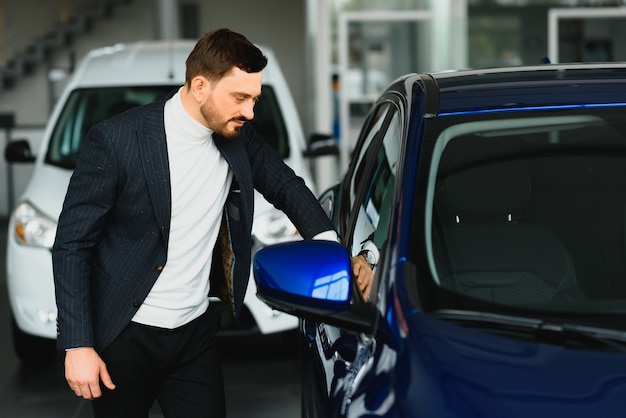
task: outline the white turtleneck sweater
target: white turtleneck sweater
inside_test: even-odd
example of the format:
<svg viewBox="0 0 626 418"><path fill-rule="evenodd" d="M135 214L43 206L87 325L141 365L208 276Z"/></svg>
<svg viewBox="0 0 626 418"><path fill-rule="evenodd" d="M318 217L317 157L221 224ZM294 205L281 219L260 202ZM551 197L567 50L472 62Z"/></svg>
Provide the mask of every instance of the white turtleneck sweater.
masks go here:
<svg viewBox="0 0 626 418"><path fill-rule="evenodd" d="M204 313L208 307L209 279L213 249L216 242L224 206L230 187L232 176L230 169L213 142L212 131L193 119L183 108L180 91L165 103L164 117L170 172L172 207L167 262L151 291L133 318L134 322L169 329L184 325Z"/></svg>

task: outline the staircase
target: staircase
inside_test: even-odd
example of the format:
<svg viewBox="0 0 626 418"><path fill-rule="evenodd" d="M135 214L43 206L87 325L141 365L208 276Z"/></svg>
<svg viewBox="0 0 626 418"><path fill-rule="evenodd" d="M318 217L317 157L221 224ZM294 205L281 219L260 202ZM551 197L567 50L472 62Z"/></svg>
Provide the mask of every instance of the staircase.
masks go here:
<svg viewBox="0 0 626 418"><path fill-rule="evenodd" d="M39 17L30 29L19 17L19 13L29 6L28 1L14 2L22 8L18 11L9 9L16 6L0 5L0 17L4 18L0 26L0 51L3 55L0 61L0 95L3 90L12 88L18 78L31 74L37 65L45 63L54 49L65 47L71 44L74 38L89 31L94 21L111 17L115 5L126 4L133 0L74 0L52 1L48 0L44 3L38 0L33 5L36 10L28 11L29 21L35 16Z"/></svg>

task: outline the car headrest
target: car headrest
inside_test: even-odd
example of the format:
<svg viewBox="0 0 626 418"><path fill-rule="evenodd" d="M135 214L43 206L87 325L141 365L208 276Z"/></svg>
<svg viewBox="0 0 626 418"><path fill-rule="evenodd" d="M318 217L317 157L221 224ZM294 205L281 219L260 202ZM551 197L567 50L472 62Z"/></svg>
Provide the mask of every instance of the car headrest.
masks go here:
<svg viewBox="0 0 626 418"><path fill-rule="evenodd" d="M450 175L438 184L436 197L438 209L446 215L459 216L462 220L463 216L479 217L502 216L508 216L512 214L520 214L530 197L531 187L529 176L524 164L520 162L507 161L476 167Z"/></svg>

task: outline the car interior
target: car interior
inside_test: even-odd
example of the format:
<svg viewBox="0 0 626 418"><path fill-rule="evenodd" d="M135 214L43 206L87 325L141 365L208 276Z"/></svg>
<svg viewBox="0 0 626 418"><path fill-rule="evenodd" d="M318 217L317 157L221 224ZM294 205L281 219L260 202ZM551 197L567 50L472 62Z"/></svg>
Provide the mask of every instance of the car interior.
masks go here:
<svg viewBox="0 0 626 418"><path fill-rule="evenodd" d="M507 305L546 303L556 298L567 300L581 296L576 279L576 272L569 252L557 236L540 224L520 219L530 197L530 180L523 163L515 161L481 166L451 176L440 184L437 195L441 209L439 217L450 221L442 226L439 237L444 255L442 286L471 297Z"/></svg>
<svg viewBox="0 0 626 418"><path fill-rule="evenodd" d="M446 143L432 172L437 174L432 189L432 248L435 279L441 287L459 295L470 296L465 301L479 300L510 306L549 306L577 305L572 310L582 309L593 301L608 301L626 298L626 245L626 129L615 111L605 109L590 117L586 115L577 119L545 120L533 127L533 120L509 129L502 129L508 122L500 120L496 129L463 132Z"/></svg>

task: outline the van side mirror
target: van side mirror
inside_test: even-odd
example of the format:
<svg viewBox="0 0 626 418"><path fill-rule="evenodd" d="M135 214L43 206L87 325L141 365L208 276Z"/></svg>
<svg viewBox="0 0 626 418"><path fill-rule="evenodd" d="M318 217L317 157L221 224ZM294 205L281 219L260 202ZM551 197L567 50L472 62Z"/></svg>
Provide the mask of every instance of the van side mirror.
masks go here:
<svg viewBox="0 0 626 418"><path fill-rule="evenodd" d="M31 163L35 161L35 156L33 155L28 141L24 139L14 140L8 143L5 148L4 156L6 161L13 163Z"/></svg>
<svg viewBox="0 0 626 418"><path fill-rule="evenodd" d="M315 157L331 155L339 155L339 148L336 139L332 135L326 134L315 133L311 135L309 143L307 148L303 153L305 157Z"/></svg>

